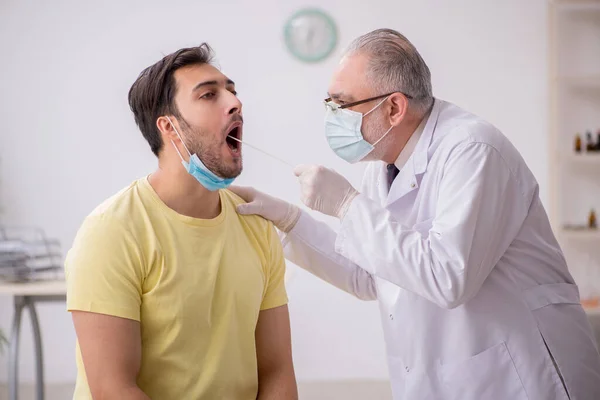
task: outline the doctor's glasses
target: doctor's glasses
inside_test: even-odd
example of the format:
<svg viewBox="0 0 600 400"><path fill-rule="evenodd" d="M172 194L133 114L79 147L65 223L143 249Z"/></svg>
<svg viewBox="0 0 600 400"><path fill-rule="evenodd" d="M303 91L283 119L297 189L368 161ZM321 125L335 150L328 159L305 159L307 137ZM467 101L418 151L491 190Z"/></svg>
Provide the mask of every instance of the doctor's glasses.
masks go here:
<svg viewBox="0 0 600 400"><path fill-rule="evenodd" d="M391 95L395 93L401 93L409 99L412 99L413 97L402 92L398 91L395 91L382 95L377 96L341 105L336 104L331 97L326 98L324 101L325 108L335 112L339 109L345 109L376 100L384 98Z"/></svg>

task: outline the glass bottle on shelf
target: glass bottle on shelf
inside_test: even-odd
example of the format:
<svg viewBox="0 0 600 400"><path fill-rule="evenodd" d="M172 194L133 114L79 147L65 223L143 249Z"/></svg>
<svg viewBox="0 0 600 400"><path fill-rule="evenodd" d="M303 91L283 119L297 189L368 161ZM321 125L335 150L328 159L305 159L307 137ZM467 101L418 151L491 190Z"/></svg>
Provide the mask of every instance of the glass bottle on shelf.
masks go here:
<svg viewBox="0 0 600 400"><path fill-rule="evenodd" d="M588 227L591 229L595 229L597 228L597 224L596 215L594 210L593 208L590 212L588 219Z"/></svg>
<svg viewBox="0 0 600 400"><path fill-rule="evenodd" d="M582 149L582 141L581 136L578 132L575 137L575 151L576 153L580 153Z"/></svg>
<svg viewBox="0 0 600 400"><path fill-rule="evenodd" d="M590 130L586 131L586 136L587 142L586 147L586 151L591 152L595 151L595 143L594 145L592 138L592 134Z"/></svg>

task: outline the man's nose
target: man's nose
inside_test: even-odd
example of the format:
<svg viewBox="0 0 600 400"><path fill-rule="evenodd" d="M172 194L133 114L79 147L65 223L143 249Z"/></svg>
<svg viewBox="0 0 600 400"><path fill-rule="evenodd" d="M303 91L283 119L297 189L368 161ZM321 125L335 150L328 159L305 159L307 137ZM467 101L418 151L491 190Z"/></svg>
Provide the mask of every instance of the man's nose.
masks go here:
<svg viewBox="0 0 600 400"><path fill-rule="evenodd" d="M231 99L229 103L229 105L227 109L227 114L231 115L232 114L241 114L242 110L242 104L238 97L232 93L231 94Z"/></svg>

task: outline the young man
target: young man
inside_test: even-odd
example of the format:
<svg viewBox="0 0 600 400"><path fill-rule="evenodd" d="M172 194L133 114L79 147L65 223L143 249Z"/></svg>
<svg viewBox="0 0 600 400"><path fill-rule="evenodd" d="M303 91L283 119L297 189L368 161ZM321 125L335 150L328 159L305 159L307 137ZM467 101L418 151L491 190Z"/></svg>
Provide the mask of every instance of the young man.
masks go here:
<svg viewBox="0 0 600 400"><path fill-rule="evenodd" d="M297 392L291 353L289 318L284 280L285 267L281 245L271 223L259 217L237 215L235 207L243 201L225 188L242 172L241 145L227 136L241 138L243 129L242 105L237 97L234 83L211 65L212 51L206 43L198 47L185 48L167 56L141 73L129 92L129 102L137 124L158 159L158 169L147 177L138 180L103 203L86 218L67 257L68 309L72 314L78 341L77 351L78 375L74 399L297 399Z"/></svg>

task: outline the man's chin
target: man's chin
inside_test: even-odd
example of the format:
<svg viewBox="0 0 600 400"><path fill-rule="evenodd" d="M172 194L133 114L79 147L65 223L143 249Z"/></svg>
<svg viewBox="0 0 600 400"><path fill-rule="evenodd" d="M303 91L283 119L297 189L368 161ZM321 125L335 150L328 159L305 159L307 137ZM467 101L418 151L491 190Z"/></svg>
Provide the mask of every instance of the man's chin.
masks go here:
<svg viewBox="0 0 600 400"><path fill-rule="evenodd" d="M241 174L242 173L242 169L237 170L235 173L234 173L229 176L229 179L234 179L238 178Z"/></svg>
<svg viewBox="0 0 600 400"><path fill-rule="evenodd" d="M225 169L220 170L221 174L217 174L219 175L226 179L234 179L240 176L243 170L243 166L241 160L238 161L240 162L236 162L235 165Z"/></svg>
<svg viewBox="0 0 600 400"><path fill-rule="evenodd" d="M243 165L241 157L237 160L235 160L235 167L232 174L234 179L240 176L243 170Z"/></svg>

